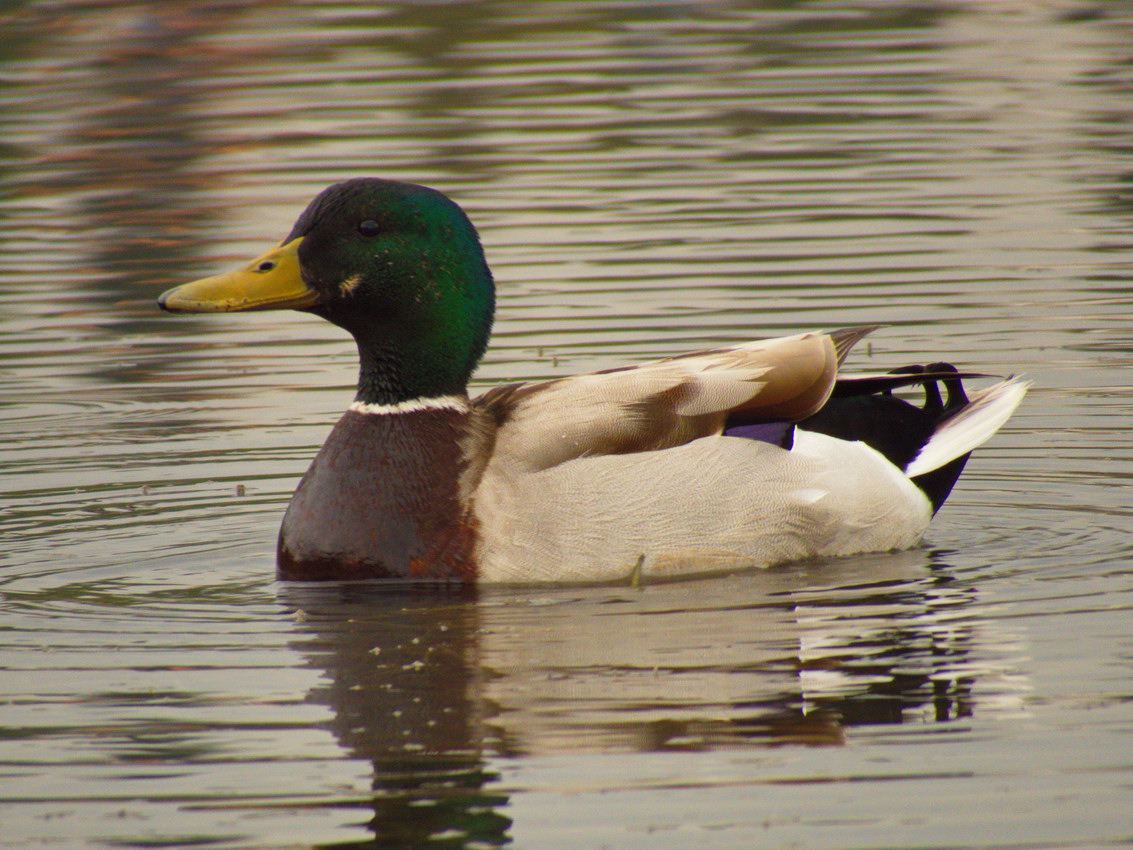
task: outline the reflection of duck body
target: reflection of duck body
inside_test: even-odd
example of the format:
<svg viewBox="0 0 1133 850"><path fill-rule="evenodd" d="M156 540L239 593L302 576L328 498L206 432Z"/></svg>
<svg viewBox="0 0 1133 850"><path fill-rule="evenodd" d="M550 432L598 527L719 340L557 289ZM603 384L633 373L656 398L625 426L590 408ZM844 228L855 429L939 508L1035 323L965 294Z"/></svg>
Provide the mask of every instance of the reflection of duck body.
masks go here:
<svg viewBox="0 0 1133 850"><path fill-rule="evenodd" d="M977 701L982 716L1013 717L1020 713L1025 682L1013 671L1021 653L1016 635L984 617L974 590L954 587L946 568L924 549L842 559L828 564L796 565L695 583L650 585L638 592L609 588L528 591L526 599L514 588L483 590L479 615L479 661L493 675L481 676L480 691L495 715L490 718L503 753L535 753L747 747L785 743L840 744L851 727L878 724L945 722L974 712Z"/></svg>
<svg viewBox="0 0 1133 850"><path fill-rule="evenodd" d="M640 575L674 575L909 547L919 542L934 511L945 500L969 453L1001 427L1024 395L1025 384L1007 380L966 398L955 371L946 366L862 379L837 379L838 366L865 330L808 334L689 354L637 366L539 383L504 386L469 401L467 383L487 344L494 303L493 283L474 229L459 207L432 189L384 180L354 180L333 186L314 199L281 245L234 273L187 284L161 296L162 307L180 313L290 308L312 312L352 332L362 365L356 401L335 427L301 483L285 515L279 541L279 575L290 580L411 577L499 581L605 581ZM890 390L909 383L926 386L923 408L897 400ZM938 381L948 387L947 402L940 400Z"/></svg>
<svg viewBox="0 0 1133 850"><path fill-rule="evenodd" d="M852 726L950 721L978 710L984 717L1018 717L1026 682L1017 674L1022 652L1017 636L983 615L986 605L925 550L785 567L686 585L666 583L639 588L484 588L457 596L390 584L283 585L280 600L304 612L294 645L327 675L310 698L333 708L332 730L352 754L372 760L380 776L408 771L427 779L450 770L454 756L467 757L469 777L487 778L495 757L571 753L763 746L793 741L838 745Z"/></svg>

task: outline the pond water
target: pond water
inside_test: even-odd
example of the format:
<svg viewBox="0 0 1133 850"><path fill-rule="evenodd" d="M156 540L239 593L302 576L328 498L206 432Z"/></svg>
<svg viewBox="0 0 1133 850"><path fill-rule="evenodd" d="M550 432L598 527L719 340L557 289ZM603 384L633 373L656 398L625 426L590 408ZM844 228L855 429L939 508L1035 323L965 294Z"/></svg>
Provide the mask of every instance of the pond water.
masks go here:
<svg viewBox="0 0 1133 850"><path fill-rule="evenodd" d="M1125 3L1066 2L423 3L209 0L173 3L9 0L0 6L0 836L2 847L699 847L1128 846L1133 836L1133 143L1133 20ZM700 347L821 327L885 323L849 362L866 371L944 358L970 369L1025 374L1036 383L1020 413L973 461L920 549L676 584L594 588L493 588L463 593L356 586L289 586L273 581L275 532L292 488L353 392L354 346L335 328L303 315L161 316L153 300L165 288L250 258L283 236L309 198L332 181L363 174L432 184L459 200L479 226L500 290L495 336L476 387L628 364Z"/></svg>

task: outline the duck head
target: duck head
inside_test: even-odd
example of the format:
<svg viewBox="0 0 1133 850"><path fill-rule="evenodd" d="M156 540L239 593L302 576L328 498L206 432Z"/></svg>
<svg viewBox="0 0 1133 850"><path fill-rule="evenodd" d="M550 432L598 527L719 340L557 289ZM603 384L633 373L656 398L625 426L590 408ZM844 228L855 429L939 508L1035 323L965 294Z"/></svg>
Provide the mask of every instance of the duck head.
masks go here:
<svg viewBox="0 0 1133 850"><path fill-rule="evenodd" d="M469 379L488 342L494 309L494 285L476 231L460 207L441 193L423 186L367 177L332 185L311 201L283 242L235 271L182 285L161 294L158 303L167 312L200 313L292 309L313 313L349 331L357 342L361 367L356 400L374 404L394 404L415 399L465 394Z"/></svg>

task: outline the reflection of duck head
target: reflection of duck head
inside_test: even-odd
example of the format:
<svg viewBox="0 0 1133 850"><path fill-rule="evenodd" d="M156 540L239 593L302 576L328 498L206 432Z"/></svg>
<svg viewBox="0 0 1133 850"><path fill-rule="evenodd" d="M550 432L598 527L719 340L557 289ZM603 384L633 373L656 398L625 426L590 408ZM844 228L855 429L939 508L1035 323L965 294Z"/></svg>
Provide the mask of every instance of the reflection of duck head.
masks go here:
<svg viewBox="0 0 1133 850"><path fill-rule="evenodd" d="M507 793L494 791L493 759L583 751L665 751L801 744L839 744L851 725L953 719L971 712L974 680L984 675L994 688L995 670L984 662L1002 647L1002 635L988 635L970 588L961 588L924 550L771 570L703 581L628 587L451 590L393 589L384 585L290 585L281 590L282 601L298 609L303 637L296 645L328 678L311 696L334 711L331 729L345 748L374 764L374 832L410 845L440 833L494 843L508 840Z"/></svg>
<svg viewBox="0 0 1133 850"><path fill-rule="evenodd" d="M482 752L489 737L483 727L478 639L478 610L473 591L362 585L288 586L281 589L281 601L296 608L303 630L311 633L296 644L313 665L326 670L327 684L310 692L311 700L328 705L335 714L328 727L351 754L372 761L374 771L372 831L390 846L451 846L431 841L438 834L491 845L503 844L510 821L495 810L507 803L507 797L484 790L493 777L485 768Z"/></svg>

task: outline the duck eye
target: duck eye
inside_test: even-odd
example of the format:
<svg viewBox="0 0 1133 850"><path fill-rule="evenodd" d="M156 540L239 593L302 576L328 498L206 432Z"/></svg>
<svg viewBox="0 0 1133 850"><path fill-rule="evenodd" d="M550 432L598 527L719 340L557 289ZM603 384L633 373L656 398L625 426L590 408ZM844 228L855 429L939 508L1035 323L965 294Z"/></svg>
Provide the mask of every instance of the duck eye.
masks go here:
<svg viewBox="0 0 1133 850"><path fill-rule="evenodd" d="M359 223L358 228L359 233L366 237L372 237L377 235L380 231L380 227L378 223L370 218Z"/></svg>

